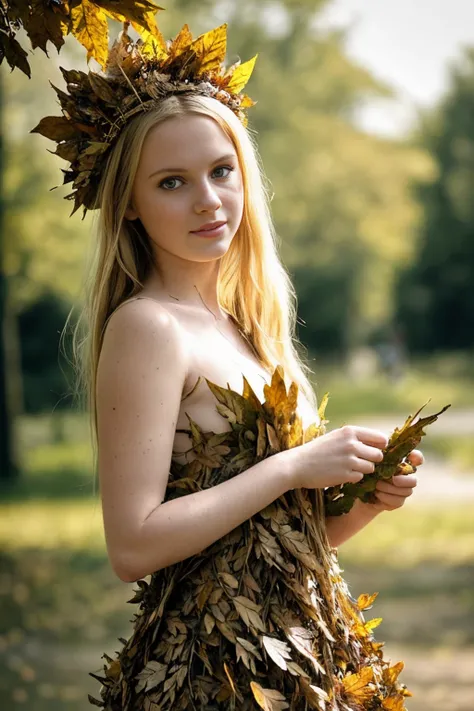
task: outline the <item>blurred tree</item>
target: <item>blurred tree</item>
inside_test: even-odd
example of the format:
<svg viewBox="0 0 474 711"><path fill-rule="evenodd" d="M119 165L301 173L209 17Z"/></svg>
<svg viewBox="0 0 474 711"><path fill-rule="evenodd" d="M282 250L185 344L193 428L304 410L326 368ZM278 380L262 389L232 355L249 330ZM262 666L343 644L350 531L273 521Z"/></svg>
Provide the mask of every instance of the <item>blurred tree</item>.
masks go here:
<svg viewBox="0 0 474 711"><path fill-rule="evenodd" d="M424 218L419 231L419 243L415 263L400 274L397 292L398 316L405 329L409 346L415 351L449 350L474 348L474 82L474 48L468 48L458 62L451 69L449 90L436 108L422 117L416 138L422 147L430 151L436 161L437 171L433 180L419 183L417 194L424 211Z"/></svg>
<svg viewBox="0 0 474 711"><path fill-rule="evenodd" d="M159 17L165 36L173 36L185 16L197 33L220 21L230 21L230 61L259 52L256 68L247 87L249 95L257 99L257 105L249 111L250 126L255 129L266 172L271 180L274 196L272 207L281 241L281 255L293 276L299 299L299 312L306 325L299 335L311 349L320 352L348 349L391 318L393 307L393 284L397 266L411 261L414 244L413 235L422 210L410 192L410 184L417 179L426 179L434 175L430 156L419 147L366 134L357 128L355 116L362 103L374 97L391 97L391 90L348 57L345 50L346 30L330 30L323 25L323 13L328 0L286 0L256 4L251 0L239 2L204 0L197 5L187 0L178 0Z"/></svg>
<svg viewBox="0 0 474 711"><path fill-rule="evenodd" d="M5 144L4 148L5 168L3 175L4 229L3 263L8 285L8 298L5 311L7 342L10 421L24 410L30 412L68 405L63 398L68 386L60 367L67 373L67 363L61 363L58 348L59 335L72 302L80 302L80 291L87 253L91 218L82 221L77 215L70 219L71 204L63 200L58 192L50 189L61 182L58 160L47 152L48 142L29 135L30 130L44 114L57 112L54 95L48 84L49 79L57 84L62 82L58 64L69 67L73 63L85 64L84 50L79 46L74 47L75 41L68 38L60 59L36 53L29 59L35 79L30 80L18 71L9 74L5 65L0 68L5 92L4 128Z"/></svg>

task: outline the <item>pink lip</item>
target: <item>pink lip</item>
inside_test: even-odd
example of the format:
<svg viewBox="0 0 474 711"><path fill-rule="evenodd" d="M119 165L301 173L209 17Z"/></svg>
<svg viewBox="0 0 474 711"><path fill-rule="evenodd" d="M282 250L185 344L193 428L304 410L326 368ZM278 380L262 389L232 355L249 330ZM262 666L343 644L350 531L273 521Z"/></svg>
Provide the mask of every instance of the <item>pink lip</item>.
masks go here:
<svg viewBox="0 0 474 711"><path fill-rule="evenodd" d="M191 232L194 234L205 237L211 237L220 235L224 230L227 223L225 222L221 222L219 223L215 223L215 226L211 228L201 228L198 230Z"/></svg>
<svg viewBox="0 0 474 711"><path fill-rule="evenodd" d="M195 233L206 231L210 231L214 230L223 225L227 223L224 221L215 221L217 222L208 223L204 224L196 230L191 231Z"/></svg>

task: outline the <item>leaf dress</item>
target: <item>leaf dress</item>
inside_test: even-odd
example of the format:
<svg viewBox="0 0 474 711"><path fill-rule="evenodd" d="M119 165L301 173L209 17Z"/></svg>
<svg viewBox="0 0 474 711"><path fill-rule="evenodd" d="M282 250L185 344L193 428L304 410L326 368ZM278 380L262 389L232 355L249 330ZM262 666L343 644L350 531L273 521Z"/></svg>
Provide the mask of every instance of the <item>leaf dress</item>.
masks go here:
<svg viewBox="0 0 474 711"><path fill-rule="evenodd" d="M352 598L338 564L337 549L331 547L326 534L323 490L291 490L200 553L148 576L150 581L140 580L132 602L138 606L129 640L119 639L122 646L113 659L106 654L103 674L90 674L101 683L100 700L89 697L91 704L112 711L231 711L269 710L372 711L379 709L405 711L404 699L412 694L397 680L404 663L391 666L382 653L383 644L375 641L372 632L381 619L365 621L363 611L370 608L377 594ZM270 384L264 386L265 401L261 403L244 377L243 394L206 382L215 397L217 411L229 421L232 429L222 433L204 432L188 415L194 460L183 465L172 460L165 501L202 490L225 481L267 457L324 434L324 422L304 429L297 408L298 386L294 383L286 390L283 368L277 365Z"/></svg>

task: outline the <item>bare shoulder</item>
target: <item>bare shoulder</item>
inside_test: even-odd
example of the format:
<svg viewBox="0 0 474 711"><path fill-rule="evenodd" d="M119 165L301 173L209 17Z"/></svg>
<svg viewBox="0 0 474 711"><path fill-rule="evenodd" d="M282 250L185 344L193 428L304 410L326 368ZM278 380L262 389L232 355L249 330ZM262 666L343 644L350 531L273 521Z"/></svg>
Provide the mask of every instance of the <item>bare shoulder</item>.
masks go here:
<svg viewBox="0 0 474 711"><path fill-rule="evenodd" d="M175 348L185 355L186 347L183 330L178 321L159 301L149 298L139 297L119 305L110 317L107 323L104 338L103 346L122 338L133 335L142 337L151 343L158 341L163 345L168 342L171 348Z"/></svg>
<svg viewBox="0 0 474 711"><path fill-rule="evenodd" d="M129 546L137 537L143 522L164 499L169 473L182 393L187 374L188 360L185 341L179 323L160 303L147 299L139 299L124 304L113 313L106 327L97 375L98 466L107 546L112 565L119 575L129 567L128 556Z"/></svg>

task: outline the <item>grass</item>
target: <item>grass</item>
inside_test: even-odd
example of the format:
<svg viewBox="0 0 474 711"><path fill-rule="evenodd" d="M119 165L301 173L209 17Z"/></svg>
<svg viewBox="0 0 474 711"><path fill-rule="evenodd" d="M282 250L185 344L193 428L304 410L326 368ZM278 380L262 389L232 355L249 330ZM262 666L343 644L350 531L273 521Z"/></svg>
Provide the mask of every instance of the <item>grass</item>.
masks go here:
<svg viewBox="0 0 474 711"><path fill-rule="evenodd" d="M474 528L472 524L472 505L459 503L448 507L413 507L409 504L398 510L382 513L364 529L341 546L340 553L342 561L350 561L351 565L376 565L383 562L384 567L402 571L413 566L436 562L447 565L474 564Z"/></svg>
<svg viewBox="0 0 474 711"><path fill-rule="evenodd" d="M432 453L444 459L460 474L474 472L474 439L472 435L454 435L450 436L444 435L429 439L428 437L424 444L424 448L427 453Z"/></svg>
<svg viewBox="0 0 474 711"><path fill-rule="evenodd" d="M338 427L355 417L387 414L404 417L413 412L430 399L430 412L440 408L449 403L455 408L463 408L474 407L474 371L467 358L459 362L454 358L444 357L435 357L421 361L413 361L406 370L404 376L400 381L393 383L380 372L359 380L344 369L331 363L317 362L312 366L315 372L313 384L319 400L325 392L329 392L330 396L327 412L331 427Z"/></svg>

